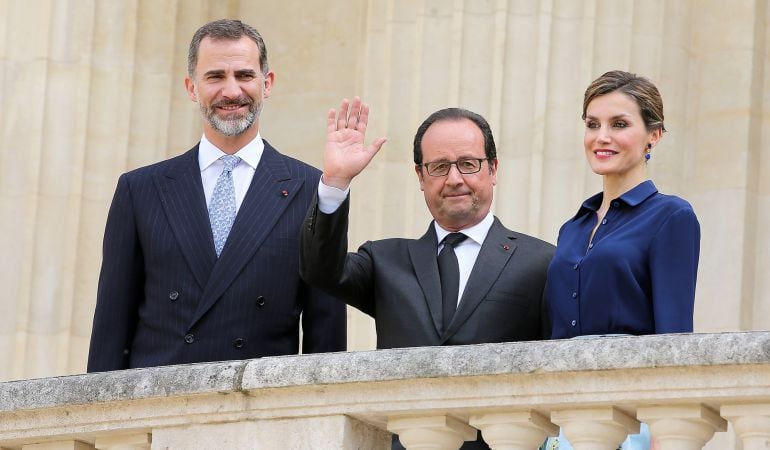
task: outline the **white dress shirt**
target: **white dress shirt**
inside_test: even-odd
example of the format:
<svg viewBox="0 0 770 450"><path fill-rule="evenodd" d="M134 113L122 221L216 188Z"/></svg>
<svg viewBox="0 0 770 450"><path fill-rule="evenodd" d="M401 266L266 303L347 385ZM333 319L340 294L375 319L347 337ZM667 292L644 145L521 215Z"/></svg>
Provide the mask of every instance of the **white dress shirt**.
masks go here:
<svg viewBox="0 0 770 450"><path fill-rule="evenodd" d="M257 166L261 158L264 148L264 144L259 133L253 140L234 154L242 160L232 171L236 203L236 214L240 207L252 180ZM217 180L224 168L224 163L218 159L227 154L208 141L204 135L201 139L199 146L199 164L207 208L209 206Z"/></svg>
<svg viewBox="0 0 770 450"><path fill-rule="evenodd" d="M462 296L471 272L474 266L482 245L494 221L494 215L489 211L482 221L466 229L459 231L469 237L455 246L455 253L458 259L459 271L458 305ZM326 185L320 180L318 190L319 210L325 214L332 214L344 202L348 195L350 189L342 190ZM435 220L434 226L439 243L451 232L442 228ZM444 244L440 244L437 249L437 256Z"/></svg>

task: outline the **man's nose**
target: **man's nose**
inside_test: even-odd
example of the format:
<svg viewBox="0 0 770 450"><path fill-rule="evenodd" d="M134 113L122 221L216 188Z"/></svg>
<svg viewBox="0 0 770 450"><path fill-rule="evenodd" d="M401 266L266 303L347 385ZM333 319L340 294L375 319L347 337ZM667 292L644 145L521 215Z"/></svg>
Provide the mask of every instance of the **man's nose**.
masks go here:
<svg viewBox="0 0 770 450"><path fill-rule="evenodd" d="M222 88L221 95L226 98L235 98L239 97L241 93L241 89L239 84L234 77L227 77Z"/></svg>
<svg viewBox="0 0 770 450"><path fill-rule="evenodd" d="M448 172L446 176L447 178L447 183L455 185L463 183L464 181L463 175L460 172L456 164L451 164Z"/></svg>

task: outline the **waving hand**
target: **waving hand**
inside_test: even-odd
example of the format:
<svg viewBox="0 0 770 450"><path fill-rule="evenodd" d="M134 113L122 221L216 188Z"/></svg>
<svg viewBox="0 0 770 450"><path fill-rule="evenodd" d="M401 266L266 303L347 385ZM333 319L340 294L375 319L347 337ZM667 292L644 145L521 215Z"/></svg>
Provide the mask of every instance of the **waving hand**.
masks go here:
<svg viewBox="0 0 770 450"><path fill-rule="evenodd" d="M385 138L376 139L368 145L365 145L365 134L368 123L369 107L358 97L354 97L352 104L347 99L343 99L340 105L339 114L333 109L329 110L327 117L327 138L324 151L323 174L323 184L341 189L346 189L353 178L359 174L369 163L385 142Z"/></svg>

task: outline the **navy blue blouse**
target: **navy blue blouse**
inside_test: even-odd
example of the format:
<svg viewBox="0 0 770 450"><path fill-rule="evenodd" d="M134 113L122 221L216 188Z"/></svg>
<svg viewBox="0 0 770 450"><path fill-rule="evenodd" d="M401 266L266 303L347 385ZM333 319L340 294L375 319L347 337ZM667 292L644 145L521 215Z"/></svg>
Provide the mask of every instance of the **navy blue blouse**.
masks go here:
<svg viewBox="0 0 770 450"><path fill-rule="evenodd" d="M634 335L683 332L692 332L694 302L700 239L700 227L691 205L679 197L659 193L652 181L645 181L611 202L611 206L595 233L593 241L589 242L590 235L597 222L597 212L602 202L603 192L585 201L576 215L561 227L554 256L548 270L547 294L552 326L552 338L567 338L581 335L604 334L630 334Z"/></svg>

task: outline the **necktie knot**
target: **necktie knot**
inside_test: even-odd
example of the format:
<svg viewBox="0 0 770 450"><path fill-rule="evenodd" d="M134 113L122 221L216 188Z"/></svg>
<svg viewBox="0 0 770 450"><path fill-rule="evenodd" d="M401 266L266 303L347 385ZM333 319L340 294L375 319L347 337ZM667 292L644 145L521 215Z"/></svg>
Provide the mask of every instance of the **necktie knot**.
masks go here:
<svg viewBox="0 0 770 450"><path fill-rule="evenodd" d="M445 246L448 245L454 248L468 237L465 234L457 232L449 234L444 238L442 242Z"/></svg>
<svg viewBox="0 0 770 450"><path fill-rule="evenodd" d="M224 164L224 171L228 172L232 172L235 166L236 166L240 163L241 159L240 157L233 155L226 155L219 158Z"/></svg>

